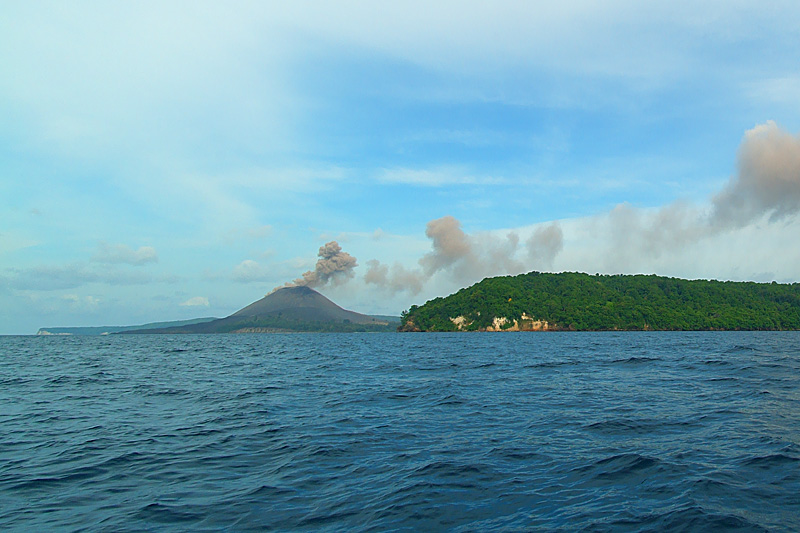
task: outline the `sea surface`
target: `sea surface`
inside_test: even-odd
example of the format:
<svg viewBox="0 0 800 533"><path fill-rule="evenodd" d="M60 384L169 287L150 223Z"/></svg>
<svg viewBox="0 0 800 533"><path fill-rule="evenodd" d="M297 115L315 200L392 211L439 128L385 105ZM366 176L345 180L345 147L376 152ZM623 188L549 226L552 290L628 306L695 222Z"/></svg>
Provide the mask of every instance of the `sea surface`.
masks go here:
<svg viewBox="0 0 800 533"><path fill-rule="evenodd" d="M286 334L146 336L0 337L0 531L254 531L269 530L440 531L800 531L800 332L631 332L621 333L387 334Z"/></svg>

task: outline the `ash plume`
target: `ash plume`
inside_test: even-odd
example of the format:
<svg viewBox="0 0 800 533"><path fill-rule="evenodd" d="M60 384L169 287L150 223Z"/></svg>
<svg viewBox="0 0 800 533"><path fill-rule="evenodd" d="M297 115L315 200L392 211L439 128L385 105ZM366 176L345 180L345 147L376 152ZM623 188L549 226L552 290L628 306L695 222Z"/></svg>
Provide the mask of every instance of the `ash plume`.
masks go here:
<svg viewBox="0 0 800 533"><path fill-rule="evenodd" d="M682 264L696 269L695 254L703 251L703 241L720 238L760 221L775 223L796 217L800 211L800 138L779 127L774 121L768 121L745 132L738 150L736 171L725 186L706 203L700 205L681 200L652 208L639 208L623 202L606 213L564 223L574 247L565 251L564 231L560 222L538 225L529 233L524 230L508 232L504 238L493 231L471 235L465 232L456 217L448 216L429 221L424 234L431 240L431 251L421 257L416 268L407 268L398 263L389 265L371 260L364 281L394 293L404 291L418 294L430 279L443 272L450 282L473 283L486 276L552 269L558 257L562 267L571 264L571 268L612 272L656 271L686 258ZM520 234L527 237L520 247Z"/></svg>
<svg viewBox="0 0 800 533"><path fill-rule="evenodd" d="M756 219L768 214L770 221L777 221L795 215L800 209L800 136L794 136L779 127L775 122L770 120L747 131L739 149L737 164L737 173L722 191L713 198L713 212L711 222L713 226L721 228L736 228L744 226Z"/></svg>
<svg viewBox="0 0 800 533"><path fill-rule="evenodd" d="M449 267L459 262L466 263L474 263L475 259L470 241L461 228L461 223L450 215L428 222L426 229L426 236L432 240L433 251L425 255L419 262L425 274L430 276L441 270Z"/></svg>
<svg viewBox="0 0 800 533"><path fill-rule="evenodd" d="M534 234L527 246L538 246L533 267L515 258L518 251L520 238L517 232L510 231L503 238L491 233L469 235L463 231L460 221L449 215L427 222L425 235L431 240L432 250L418 260L419 267L408 269L397 263L390 266L375 260L368 261L369 268L363 280L394 293L404 291L417 294L430 279L441 272L446 272L449 278L461 283L469 283L491 275L518 273L542 266L548 266L563 247L561 229L556 222Z"/></svg>
<svg viewBox="0 0 800 533"><path fill-rule="evenodd" d="M560 226L556 221L548 225L537 228L532 235L526 242L527 251L532 263L541 265L542 268L548 268L552 267L554 259L563 248L563 232Z"/></svg>
<svg viewBox="0 0 800 533"><path fill-rule="evenodd" d="M596 252L602 255L593 261L602 265L606 271L621 272L656 268L665 261L706 240L743 228L763 219L770 223L788 219L800 213L800 138L782 129L772 120L746 131L738 150L736 172L722 189L705 206L676 201L660 207L649 209L635 208L626 203L620 204L606 214L590 219L588 233L594 234L599 246Z"/></svg>
<svg viewBox="0 0 800 533"><path fill-rule="evenodd" d="M325 285L329 282L336 284L343 282L353 277L353 269L358 266L356 258L345 252L343 252L341 246L335 241L331 241L320 247L318 254L319 258L314 269L303 273L301 277L285 285L286 287L301 286L305 286L313 288Z"/></svg>
<svg viewBox="0 0 800 533"><path fill-rule="evenodd" d="M373 284L383 288L393 293L407 291L413 295L420 294L425 280L424 276L420 270L407 269L399 263L394 263L391 267L374 259L367 262L368 270L364 277L364 281L368 284Z"/></svg>

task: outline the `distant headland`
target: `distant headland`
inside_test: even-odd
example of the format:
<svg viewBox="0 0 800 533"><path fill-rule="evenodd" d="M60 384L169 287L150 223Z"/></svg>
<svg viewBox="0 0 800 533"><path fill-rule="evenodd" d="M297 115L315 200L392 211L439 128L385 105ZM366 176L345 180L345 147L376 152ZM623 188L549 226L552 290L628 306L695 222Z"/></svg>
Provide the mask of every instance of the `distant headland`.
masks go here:
<svg viewBox="0 0 800 533"><path fill-rule="evenodd" d="M651 275L592 275L581 273L561 273L555 274L532 272L527 274L489 278L444 298L436 298L403 313L400 331L513 331L718 330L800 330L800 283L791 284L689 280Z"/></svg>
<svg viewBox="0 0 800 533"><path fill-rule="evenodd" d="M355 332L560 331L671 331L730 330L800 330L800 283L788 284L679 279L652 275L594 275L572 272L555 274L532 272L527 274L489 278L446 297L435 298L420 306L413 305L399 317L371 316L344 309L308 286L292 286L280 288L225 318L203 318L184 321L153 323L138 326L68 327L40 328L38 335L164 334L205 333Z"/></svg>
<svg viewBox="0 0 800 533"><path fill-rule="evenodd" d="M110 334L171 334L194 333L259 333L302 332L352 332L395 331L399 324L399 317L371 316L345 310L312 288L305 286L291 286L277 289L263 298L224 318L209 318L178 322L148 324L141 326L85 328L43 328L38 331L40 335L58 335L81 334L87 335Z"/></svg>

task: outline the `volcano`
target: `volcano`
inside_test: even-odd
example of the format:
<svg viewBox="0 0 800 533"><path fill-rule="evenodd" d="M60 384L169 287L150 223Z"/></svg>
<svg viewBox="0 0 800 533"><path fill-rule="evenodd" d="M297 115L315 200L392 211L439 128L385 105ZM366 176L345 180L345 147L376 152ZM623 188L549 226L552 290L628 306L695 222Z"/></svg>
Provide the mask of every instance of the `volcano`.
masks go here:
<svg viewBox="0 0 800 533"><path fill-rule="evenodd" d="M225 318L199 324L143 331L140 333L220 333L316 331L346 332L355 331L393 331L396 326L381 318L365 315L344 309L310 287L302 286L280 288Z"/></svg>

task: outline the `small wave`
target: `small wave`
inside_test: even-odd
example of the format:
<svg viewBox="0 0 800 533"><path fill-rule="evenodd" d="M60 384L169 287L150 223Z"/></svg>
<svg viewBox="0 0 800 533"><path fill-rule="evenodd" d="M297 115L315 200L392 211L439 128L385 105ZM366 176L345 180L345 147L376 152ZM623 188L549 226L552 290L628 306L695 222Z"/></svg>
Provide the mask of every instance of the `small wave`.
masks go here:
<svg viewBox="0 0 800 533"><path fill-rule="evenodd" d="M610 521L595 522L584 531L615 531L619 530L652 531L677 531L682 532L705 531L739 531L762 532L769 530L738 515L716 513L705 509L700 506L694 505L684 508L662 513L653 513L636 516L627 517Z"/></svg>
<svg viewBox="0 0 800 533"><path fill-rule="evenodd" d="M735 345L725 350L724 354L735 354L750 353L754 353L758 351L757 347L750 345Z"/></svg>
<svg viewBox="0 0 800 533"><path fill-rule="evenodd" d="M556 368L562 366L570 366L578 364L578 362L569 360L571 361L549 361L525 365L525 368Z"/></svg>
<svg viewBox="0 0 800 533"><path fill-rule="evenodd" d="M743 517L731 514L723 514L711 512L700 506L691 506L653 517L652 521L658 530L668 531L768 531L767 529L747 520Z"/></svg>
<svg viewBox="0 0 800 533"><path fill-rule="evenodd" d="M242 496L250 497L276 496L294 493L295 491L291 489L285 488L262 484L258 487L249 490Z"/></svg>
<svg viewBox="0 0 800 533"><path fill-rule="evenodd" d="M147 505L141 508L137 514L137 518L145 521L169 524L198 521L204 516L191 511L192 507L187 505L174 506L156 502Z"/></svg>
<svg viewBox="0 0 800 533"><path fill-rule="evenodd" d="M624 419L615 419L613 420L608 420L597 422L590 424L585 427L588 429L605 433L615 433L633 431L637 432L642 430L644 426L643 424L632 420Z"/></svg>
<svg viewBox="0 0 800 533"><path fill-rule="evenodd" d="M431 476L438 479L448 479L452 478L461 479L463 478L475 480L477 475L483 473L483 469L479 465L471 464L462 464L445 461L432 461L418 468L412 472L411 476L423 476L427 477Z"/></svg>
<svg viewBox="0 0 800 533"><path fill-rule="evenodd" d="M51 378L47 380L47 384L60 386L63 385L84 385L99 382L100 380L93 379L87 376L78 376L64 375L60 375Z"/></svg>
<svg viewBox="0 0 800 533"><path fill-rule="evenodd" d="M498 454L508 459L524 461L535 459L543 459L545 456L539 452L529 448L524 448L516 447L514 448L496 448L492 449L492 454Z"/></svg>
<svg viewBox="0 0 800 533"><path fill-rule="evenodd" d="M33 380L29 378L17 377L8 377L4 376L0 378L0 386L4 387L9 387L19 385L25 385L33 382Z"/></svg>
<svg viewBox="0 0 800 533"><path fill-rule="evenodd" d="M637 364L648 363L658 361L662 361L662 359L658 357L633 356L628 358L613 360L612 364L620 363L625 364Z"/></svg>
<svg viewBox="0 0 800 533"><path fill-rule="evenodd" d="M796 465L800 463L800 459L781 453L752 457L742 461L742 464L762 469L768 469L776 467L785 467L791 465Z"/></svg>
<svg viewBox="0 0 800 533"><path fill-rule="evenodd" d="M460 405L465 402L455 395L451 394L435 402L435 405Z"/></svg>
<svg viewBox="0 0 800 533"><path fill-rule="evenodd" d="M587 478L607 482L620 482L625 480L631 476L637 476L654 469L658 468L662 463L659 459L646 456L635 453L616 454L615 455L601 459L589 465L579 467L573 470L574 473L581 473L583 479Z"/></svg>
<svg viewBox="0 0 800 533"><path fill-rule="evenodd" d="M201 352L206 349L202 347L197 347L195 348L175 348L165 349L161 352L164 354L189 353L187 352Z"/></svg>

